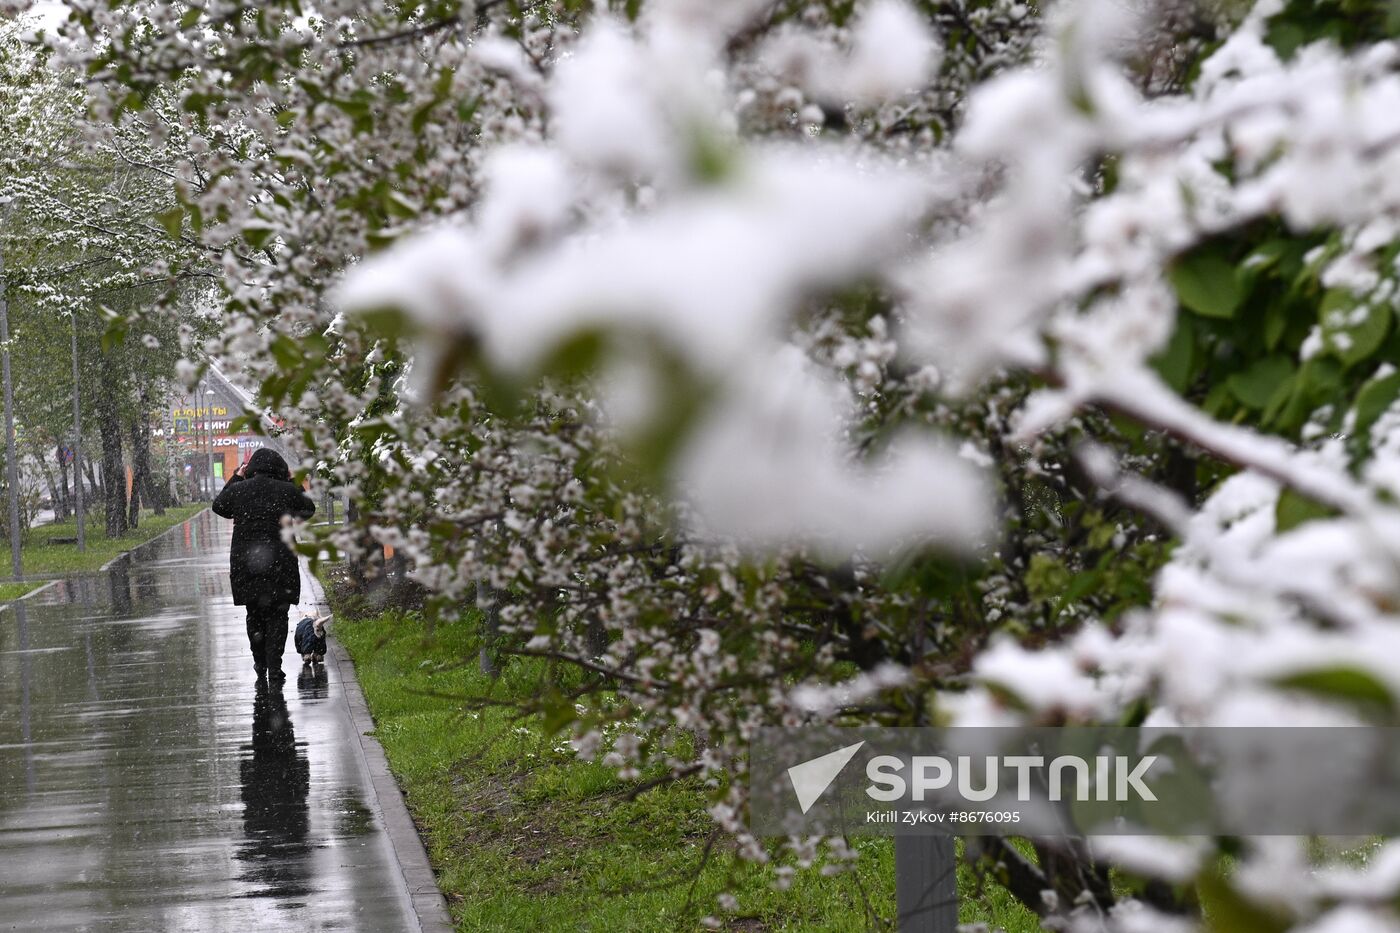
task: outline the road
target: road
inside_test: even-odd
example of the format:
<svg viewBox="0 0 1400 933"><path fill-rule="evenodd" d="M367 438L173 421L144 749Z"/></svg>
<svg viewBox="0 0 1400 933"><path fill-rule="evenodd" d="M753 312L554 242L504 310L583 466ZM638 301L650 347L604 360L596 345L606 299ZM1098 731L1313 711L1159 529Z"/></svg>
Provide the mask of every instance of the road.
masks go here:
<svg viewBox="0 0 1400 933"><path fill-rule="evenodd" d="M272 692L255 690L241 609L231 605L226 560L232 524L205 512L96 575L58 583L0 612L0 929L247 933L286 930L417 930L408 890L388 838L347 703L336 674L298 677L302 665L288 643L286 687Z"/></svg>

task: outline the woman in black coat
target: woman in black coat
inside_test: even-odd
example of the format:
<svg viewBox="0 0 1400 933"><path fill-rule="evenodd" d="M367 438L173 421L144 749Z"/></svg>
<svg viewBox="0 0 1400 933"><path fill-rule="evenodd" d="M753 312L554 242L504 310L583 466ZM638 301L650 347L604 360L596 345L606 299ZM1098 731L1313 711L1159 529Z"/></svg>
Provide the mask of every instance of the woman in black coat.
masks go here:
<svg viewBox="0 0 1400 933"><path fill-rule="evenodd" d="M276 452L262 447L232 476L212 503L214 513L235 521L230 556L230 575L235 605L247 606L247 633L257 676L282 680L281 661L287 637L289 607L300 599L300 573L297 557L282 539L282 527L288 517L308 518L315 512L315 505L293 481L286 463Z"/></svg>

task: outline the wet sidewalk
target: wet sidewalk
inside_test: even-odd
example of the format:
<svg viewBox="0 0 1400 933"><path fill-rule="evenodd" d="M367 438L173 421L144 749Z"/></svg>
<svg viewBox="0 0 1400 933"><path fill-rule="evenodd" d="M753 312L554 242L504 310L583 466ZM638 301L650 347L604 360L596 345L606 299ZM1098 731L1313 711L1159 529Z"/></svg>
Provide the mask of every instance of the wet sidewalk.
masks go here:
<svg viewBox="0 0 1400 933"><path fill-rule="evenodd" d="M314 677L304 672L288 638L285 687L269 694L255 689L241 609L232 605L227 582L227 551L232 524L205 512L94 576L59 583L0 612L0 930L200 931L206 933L293 930L418 930L403 875L383 826L364 753L335 667Z"/></svg>

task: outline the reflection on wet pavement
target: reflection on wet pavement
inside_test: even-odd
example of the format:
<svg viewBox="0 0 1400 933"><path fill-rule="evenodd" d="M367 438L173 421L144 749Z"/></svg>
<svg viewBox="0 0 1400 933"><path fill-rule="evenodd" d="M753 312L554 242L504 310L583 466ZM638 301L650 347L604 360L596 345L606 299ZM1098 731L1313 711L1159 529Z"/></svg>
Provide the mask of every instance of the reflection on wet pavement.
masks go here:
<svg viewBox="0 0 1400 933"><path fill-rule="evenodd" d="M313 893L308 865L310 821L308 803L310 769L304 750L297 747L293 726L281 691L259 690L254 703L251 744L240 765L244 839L234 856L246 865L239 877L253 886L252 896L265 895L282 898L285 906L300 906Z"/></svg>
<svg viewBox="0 0 1400 933"><path fill-rule="evenodd" d="M227 552L231 524L206 512L99 574L60 583L0 612L0 929L125 931L416 930L403 880L378 816L353 724L335 673L303 671L289 643L284 662L288 683L270 692L255 688L241 610L228 597Z"/></svg>

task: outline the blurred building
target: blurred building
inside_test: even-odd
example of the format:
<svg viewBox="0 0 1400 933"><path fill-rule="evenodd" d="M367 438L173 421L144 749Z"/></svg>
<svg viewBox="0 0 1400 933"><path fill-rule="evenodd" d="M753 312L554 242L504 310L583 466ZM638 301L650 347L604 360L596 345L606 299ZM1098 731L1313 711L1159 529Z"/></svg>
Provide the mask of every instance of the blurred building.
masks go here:
<svg viewBox="0 0 1400 933"><path fill-rule="evenodd" d="M249 394L232 383L215 367L211 367L197 391L172 395L162 421L152 432L158 441L168 444L178 482L183 482L189 494L208 497L211 489L217 491L242 462L260 447L269 446L288 459L289 464L295 465L282 442L249 429L243 414L254 406L254 400ZM270 420L264 418L264 430L274 426Z"/></svg>

